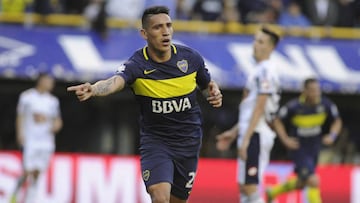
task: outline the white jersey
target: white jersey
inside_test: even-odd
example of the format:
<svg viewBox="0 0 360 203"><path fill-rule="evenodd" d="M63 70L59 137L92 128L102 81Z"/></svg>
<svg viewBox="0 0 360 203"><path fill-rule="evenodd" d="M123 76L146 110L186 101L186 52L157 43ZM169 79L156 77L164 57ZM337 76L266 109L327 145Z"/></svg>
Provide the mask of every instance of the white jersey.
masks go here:
<svg viewBox="0 0 360 203"><path fill-rule="evenodd" d="M22 116L23 119L22 128L24 139L24 148L30 147L37 148L44 148L49 150L53 150L55 146L54 139L54 135L52 131L51 131L53 124L54 119L60 116L59 102L57 98L49 93L41 93L34 88L32 88L23 92L20 96L17 108L17 113Z"/></svg>
<svg viewBox="0 0 360 203"><path fill-rule="evenodd" d="M257 64L252 73L248 77L245 88L249 91L247 97L241 102L239 111L240 111L238 124L239 128L239 134L237 142L238 146L241 146L243 137L247 130L255 107L257 98L259 94L268 94L269 96L265 106L265 110L255 128L255 131L251 139L248 150L252 151L248 155L248 159L245 161L238 159L238 180L240 184L261 184L263 175L269 162L271 149L274 143L275 134L268 125L267 123L271 121L272 117L278 111L280 96L280 83L277 74L276 67L268 60L267 60Z"/></svg>
<svg viewBox="0 0 360 203"><path fill-rule="evenodd" d="M244 135L247 129L253 113L256 103L257 98L259 94L270 94L266 104L265 109L265 113L261 117L255 129L255 131L262 134L265 133L270 133L273 139L275 135L270 128L267 123L271 118L277 111L279 107L280 93L280 84L279 79L277 73L276 67L270 60L266 60L261 62L257 64L253 71L248 77L245 88L248 90L248 94L246 98L244 98L240 105L239 110L240 111L239 118L239 138Z"/></svg>

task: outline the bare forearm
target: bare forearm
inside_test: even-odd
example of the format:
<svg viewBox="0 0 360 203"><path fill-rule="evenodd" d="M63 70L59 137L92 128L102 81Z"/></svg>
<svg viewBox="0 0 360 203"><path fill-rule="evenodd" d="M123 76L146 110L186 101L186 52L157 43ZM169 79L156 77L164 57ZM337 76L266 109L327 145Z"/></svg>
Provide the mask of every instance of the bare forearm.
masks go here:
<svg viewBox="0 0 360 203"><path fill-rule="evenodd" d="M263 113L263 109L255 109L254 111L251 119L247 130L245 136L250 139L252 136L254 132L258 122L259 122L260 118Z"/></svg>
<svg viewBox="0 0 360 203"><path fill-rule="evenodd" d="M17 141L20 146L22 146L24 141L23 128L23 117L21 115L17 115L16 120L16 135Z"/></svg>
<svg viewBox="0 0 360 203"><path fill-rule="evenodd" d="M335 120L332 124L330 128L330 133L334 133L338 135L340 133L342 126L342 120L339 118Z"/></svg>
<svg viewBox="0 0 360 203"><path fill-rule="evenodd" d="M16 118L16 132L17 136L24 134L22 132L22 116L18 115Z"/></svg>
<svg viewBox="0 0 360 203"><path fill-rule="evenodd" d="M62 119L59 117L57 118L55 118L53 122L53 125L52 129L53 133L56 133L60 131L63 125Z"/></svg>
<svg viewBox="0 0 360 203"><path fill-rule="evenodd" d="M124 81L122 77L118 76L114 76L106 80L103 80L99 81L92 85L93 96L106 96L122 89L123 89L124 85Z"/></svg>
<svg viewBox="0 0 360 203"><path fill-rule="evenodd" d="M238 124L236 124L230 129L229 130L234 136L235 139L238 135L238 133L239 129Z"/></svg>
<svg viewBox="0 0 360 203"><path fill-rule="evenodd" d="M277 119L274 119L273 124L275 130L280 139L280 140L284 141L288 136L284 126L282 122L281 122L279 118L275 118Z"/></svg>

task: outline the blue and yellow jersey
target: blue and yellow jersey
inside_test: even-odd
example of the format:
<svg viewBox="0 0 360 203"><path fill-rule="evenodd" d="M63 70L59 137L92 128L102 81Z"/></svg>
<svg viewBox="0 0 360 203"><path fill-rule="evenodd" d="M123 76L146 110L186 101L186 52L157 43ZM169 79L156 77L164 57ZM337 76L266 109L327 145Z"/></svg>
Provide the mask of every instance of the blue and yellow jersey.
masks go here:
<svg viewBox="0 0 360 203"><path fill-rule="evenodd" d="M147 46L135 52L132 56L117 73L124 78L126 82L132 89L140 106L141 115L140 119L141 133L141 141L146 137L164 139L170 141L175 141L182 137L190 137L201 138L201 129L199 132L201 124L201 115L200 108L196 99L196 88L205 89L210 81L210 76L208 71L205 67L203 58L195 51L187 47L179 45L171 45L172 55L169 61L162 63L157 63L150 58L147 52ZM200 133L194 133L195 131Z"/></svg>
<svg viewBox="0 0 360 203"><path fill-rule="evenodd" d="M292 100L282 107L279 112L279 116L282 120L287 128L288 134L291 136L295 136L301 139L314 138L322 136L324 134L328 133L330 125L335 119L339 117L337 106L331 101L325 97L321 97L321 99L317 105L306 105L302 96Z"/></svg>

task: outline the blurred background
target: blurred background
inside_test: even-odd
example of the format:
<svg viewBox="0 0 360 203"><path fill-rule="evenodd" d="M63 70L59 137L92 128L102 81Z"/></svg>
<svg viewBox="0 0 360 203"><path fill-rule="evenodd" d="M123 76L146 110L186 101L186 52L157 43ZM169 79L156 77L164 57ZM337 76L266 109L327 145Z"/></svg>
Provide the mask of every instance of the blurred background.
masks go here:
<svg viewBox="0 0 360 203"><path fill-rule="evenodd" d="M232 146L230 151L221 153L215 149L215 135L233 126L237 120L239 104L246 77L250 68L252 36L262 23L269 25L282 35L282 39L273 57L280 67L283 88L281 104L298 95L304 78L314 76L319 79L323 92L337 104L344 123L343 131L333 147L324 148L320 158L322 164L353 166L360 164L360 4L359 0L165 0L2 0L0 6L0 151L18 150L15 134L15 121L17 100L20 92L33 86L37 73L45 71L53 75L57 82L54 94L60 99L61 109L64 127L56 137L56 151L60 153L77 153L132 156L138 154L138 107L129 87L124 92L104 98L95 98L80 104L73 94L66 93L66 87L86 81L92 82L113 75L119 65L145 44L139 33L141 12L147 7L153 5L165 5L170 8L175 30L174 42L191 46L202 54L215 80L219 82L224 96L223 108L213 110L199 94L199 99L203 113L204 133L201 157L214 159L214 161L234 161L236 156L236 145ZM285 149L277 139L271 155L273 162L289 160Z"/></svg>

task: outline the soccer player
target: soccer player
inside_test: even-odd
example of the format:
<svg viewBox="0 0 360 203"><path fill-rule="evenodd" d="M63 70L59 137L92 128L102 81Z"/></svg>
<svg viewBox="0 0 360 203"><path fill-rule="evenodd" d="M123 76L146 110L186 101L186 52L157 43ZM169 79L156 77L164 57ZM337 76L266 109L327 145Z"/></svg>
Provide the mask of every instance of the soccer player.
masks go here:
<svg viewBox="0 0 360 203"><path fill-rule="evenodd" d="M196 88L202 89L212 107L220 107L222 103L222 95L216 83L212 81L201 56L191 48L172 43L173 29L168 7L156 6L145 9L142 16L142 23L141 36L147 41L147 45L133 54L130 58L119 70L116 75L106 80L99 81L94 84L87 83L67 88L69 92L74 91L80 101L84 101L94 96L105 96L123 89L125 85L130 85L141 107L140 124L140 148L142 175L147 191L150 195L153 203L185 203L189 196L195 179L201 141L202 136L200 108L196 99Z"/></svg>
<svg viewBox="0 0 360 203"><path fill-rule="evenodd" d="M268 124L272 119L272 115L277 111L280 98L279 90L280 86L278 76L276 71L276 67L270 60L270 55L275 48L279 40L279 36L274 32L265 27L256 33L253 44L254 70L248 77L246 85L244 89L243 96L239 109L239 118L238 123L232 128L217 136L217 148L222 151L227 150L232 142L238 137L237 143L238 145L238 178L240 193L240 203L259 203L264 202L258 192L258 186L261 182L264 171L269 162L270 154L273 145L275 134L271 129Z"/></svg>
<svg viewBox="0 0 360 203"><path fill-rule="evenodd" d="M54 86L54 80L50 75L42 73L38 77L35 88L29 89L21 93L17 107L16 130L18 143L23 149L23 167L24 171L18 181L14 192L11 199L12 203L16 203L16 197L19 190L25 181L29 178L29 187L26 193L25 199L25 203L33 203L36 195L38 178L41 172L47 170L50 160L55 148L55 140L54 136L62 127L62 120L60 114L59 101L51 92Z"/></svg>
<svg viewBox="0 0 360 203"><path fill-rule="evenodd" d="M337 107L333 102L321 94L319 82L315 78L310 78L305 80L303 87L303 91L299 98L296 98L290 101L280 109L278 116L274 121L274 126L280 139L286 147L290 149L290 154L295 164L295 172L297 177L289 180L284 183L267 190L268 202L270 202L281 194L298 189L302 189L307 186L306 195L309 203L321 203L321 197L319 187L319 179L315 173L318 157L322 144L327 145L333 144L342 127L342 122L338 112Z"/></svg>

